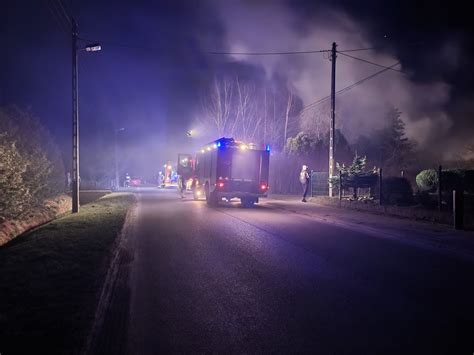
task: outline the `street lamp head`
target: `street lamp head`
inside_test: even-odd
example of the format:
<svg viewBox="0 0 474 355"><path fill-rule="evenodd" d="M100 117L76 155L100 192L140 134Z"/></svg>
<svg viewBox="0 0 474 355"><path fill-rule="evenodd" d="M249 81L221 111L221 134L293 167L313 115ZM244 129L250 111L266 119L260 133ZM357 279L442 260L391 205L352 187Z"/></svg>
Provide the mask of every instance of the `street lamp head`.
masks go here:
<svg viewBox="0 0 474 355"><path fill-rule="evenodd" d="M96 44L92 44L85 47L85 49L87 52L91 52L100 51L101 49L101 45L98 43L94 43Z"/></svg>

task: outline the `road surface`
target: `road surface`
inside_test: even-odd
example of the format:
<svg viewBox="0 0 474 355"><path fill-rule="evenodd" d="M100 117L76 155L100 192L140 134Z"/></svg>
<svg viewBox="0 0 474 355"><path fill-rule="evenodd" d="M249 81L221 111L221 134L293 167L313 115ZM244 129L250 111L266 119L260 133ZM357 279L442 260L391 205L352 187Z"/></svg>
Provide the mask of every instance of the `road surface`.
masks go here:
<svg viewBox="0 0 474 355"><path fill-rule="evenodd" d="M126 319L125 326L108 337L120 345L114 352L140 354L213 352L224 353L284 353L307 352L322 354L439 354L472 354L474 350L474 262L403 242L379 237L360 228L339 226L275 207L269 202L252 209L243 209L235 202L214 208L208 207L203 201L181 200L175 191L144 191L137 194L138 202L131 228L128 297L115 297L114 317L108 316L109 324L121 311Z"/></svg>

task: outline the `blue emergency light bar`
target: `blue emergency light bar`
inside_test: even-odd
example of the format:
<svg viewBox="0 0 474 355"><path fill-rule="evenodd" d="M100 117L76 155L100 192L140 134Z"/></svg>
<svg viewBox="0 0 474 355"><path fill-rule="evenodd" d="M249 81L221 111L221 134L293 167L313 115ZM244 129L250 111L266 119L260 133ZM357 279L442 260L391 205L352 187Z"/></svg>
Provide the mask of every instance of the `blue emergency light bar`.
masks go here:
<svg viewBox="0 0 474 355"><path fill-rule="evenodd" d="M201 153L205 153L206 151L210 151L217 148L239 148L243 150L249 149L253 150L258 148L254 143L248 143L237 141L233 138L227 138L223 137L219 139L208 144L201 149ZM270 153L270 144L266 144L263 149Z"/></svg>

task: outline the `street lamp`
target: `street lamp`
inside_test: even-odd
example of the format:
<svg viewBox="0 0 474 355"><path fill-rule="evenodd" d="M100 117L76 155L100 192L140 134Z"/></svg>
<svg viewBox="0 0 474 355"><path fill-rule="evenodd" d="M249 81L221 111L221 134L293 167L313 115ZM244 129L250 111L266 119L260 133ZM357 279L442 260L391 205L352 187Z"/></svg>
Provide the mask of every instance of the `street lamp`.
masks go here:
<svg viewBox="0 0 474 355"><path fill-rule="evenodd" d="M101 51L101 45L97 43L93 44L92 44L85 47L84 49L89 52Z"/></svg>
<svg viewBox="0 0 474 355"><path fill-rule="evenodd" d="M73 128L72 153L72 213L77 213L79 210L79 176L80 178L79 169L79 127L78 104L78 52L82 50L90 52L100 51L102 47L98 44L87 45L85 48L78 48L77 44L78 36L77 22L72 17L72 88L73 118L72 127Z"/></svg>

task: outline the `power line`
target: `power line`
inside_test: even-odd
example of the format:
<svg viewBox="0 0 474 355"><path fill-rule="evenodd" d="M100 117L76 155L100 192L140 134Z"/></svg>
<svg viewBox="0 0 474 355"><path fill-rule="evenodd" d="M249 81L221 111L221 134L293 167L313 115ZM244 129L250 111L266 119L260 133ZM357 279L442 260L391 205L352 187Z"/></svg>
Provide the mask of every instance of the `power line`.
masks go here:
<svg viewBox="0 0 474 355"><path fill-rule="evenodd" d="M54 1L52 0L48 0L47 2L48 8L54 20L58 26L61 31L66 33L69 34L70 32L68 28L67 24L64 23L64 19L63 17L55 5Z"/></svg>
<svg viewBox="0 0 474 355"><path fill-rule="evenodd" d="M381 48L373 47L369 47L367 48L362 48L352 49L342 50L338 50L339 53L348 52L366 51L371 50L377 50Z"/></svg>
<svg viewBox="0 0 474 355"><path fill-rule="evenodd" d="M379 64L362 58L357 57L338 51L338 53L344 56L360 61L376 66L387 69L392 70L406 74L405 72L399 69L394 69L394 68Z"/></svg>
<svg viewBox="0 0 474 355"><path fill-rule="evenodd" d="M238 55L259 56L280 55L291 55L306 54L310 54L321 53L330 52L330 50L307 50L305 51L295 51L273 52L231 52L211 51L205 52L206 54L219 55Z"/></svg>
<svg viewBox="0 0 474 355"><path fill-rule="evenodd" d="M401 63L399 62L398 62L380 71L375 73L356 82L338 91L337 94L341 94L355 87L360 85L366 81L367 81L384 72L390 70L395 66L399 65Z"/></svg>
<svg viewBox="0 0 474 355"><path fill-rule="evenodd" d="M61 10L62 10L62 14L66 19L70 26L72 26L72 23L70 15L67 12L62 2L62 0L57 0L57 4L58 2Z"/></svg>
<svg viewBox="0 0 474 355"><path fill-rule="evenodd" d="M342 94L367 81L387 71L400 64L401 63L397 62L390 66L385 68L354 83L350 85L343 88L336 92L336 96ZM299 114L300 114L315 106L316 106L330 99L332 97L329 95L327 96L322 98L305 106L300 110Z"/></svg>
<svg viewBox="0 0 474 355"><path fill-rule="evenodd" d="M327 50L316 50L294 51L272 52L238 52L216 51L212 51L206 52L207 54L224 55L291 55L304 54L327 53L332 51L329 49ZM338 51L339 53L352 52L375 50L382 49L377 47L368 47L366 48L359 48L342 50Z"/></svg>
<svg viewBox="0 0 474 355"><path fill-rule="evenodd" d="M373 50L383 50L388 48L383 46L377 46L379 47L374 47L358 48L354 49L338 50L339 53L352 52L364 51ZM424 43L421 41L415 41L417 42L413 42L403 43L403 46L408 46L410 47L422 45Z"/></svg>

